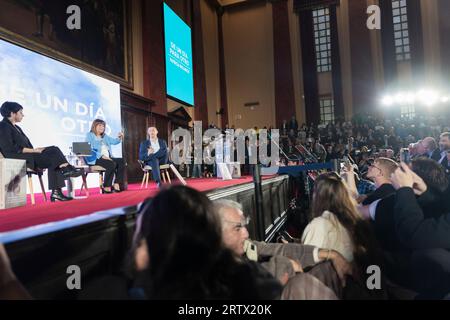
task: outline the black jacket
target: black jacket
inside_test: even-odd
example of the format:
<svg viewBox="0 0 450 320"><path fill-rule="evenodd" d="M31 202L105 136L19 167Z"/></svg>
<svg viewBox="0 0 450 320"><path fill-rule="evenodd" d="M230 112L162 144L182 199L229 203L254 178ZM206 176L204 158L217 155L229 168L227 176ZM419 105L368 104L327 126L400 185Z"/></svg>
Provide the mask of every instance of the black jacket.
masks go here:
<svg viewBox="0 0 450 320"><path fill-rule="evenodd" d="M393 251L404 251L409 249L406 246L402 244L396 233L394 217L394 209L396 202L396 195L393 194L381 200L377 205L375 215L375 219L373 222L374 229L377 239L384 250ZM417 197L417 202L423 213L425 219L436 219L450 211L450 206L448 194L450 190L444 193L431 189L429 189L419 197Z"/></svg>
<svg viewBox="0 0 450 320"><path fill-rule="evenodd" d="M35 168L34 158L34 154L30 153L25 154L22 152L23 148L33 148L33 146L28 138L24 133L21 128L12 124L7 118L3 118L3 119L0 123L0 151L5 158L22 159L27 160L27 166L31 168Z"/></svg>
<svg viewBox="0 0 450 320"><path fill-rule="evenodd" d="M418 202L412 189L410 188L402 188L396 191L396 200L394 210L394 222L397 235L402 244L412 249L428 249L437 248L450 249L450 211L438 218L426 218L423 211Z"/></svg>
<svg viewBox="0 0 450 320"><path fill-rule="evenodd" d="M377 188L374 192L370 193L368 196L362 203L365 206L370 204L377 200L385 198L389 196L390 195L395 193L395 191L394 187L390 184L386 183Z"/></svg>
<svg viewBox="0 0 450 320"><path fill-rule="evenodd" d="M139 160L146 162L150 160L153 156L153 158L159 158L165 156L166 156L168 149L167 151L167 146L166 142L162 139L158 138L158 141L160 148L156 153L149 155L147 153L148 148L151 146L150 140L148 139L145 140L140 143L139 154Z"/></svg>
<svg viewBox="0 0 450 320"><path fill-rule="evenodd" d="M434 160L438 163L441 158L440 149L438 148L434 150L429 158Z"/></svg>

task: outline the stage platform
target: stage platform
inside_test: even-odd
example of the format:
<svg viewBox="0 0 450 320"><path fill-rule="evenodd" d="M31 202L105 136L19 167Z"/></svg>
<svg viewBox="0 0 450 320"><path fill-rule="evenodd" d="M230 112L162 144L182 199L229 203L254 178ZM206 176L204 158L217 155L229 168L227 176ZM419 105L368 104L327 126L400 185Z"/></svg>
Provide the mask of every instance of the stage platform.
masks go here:
<svg viewBox="0 0 450 320"><path fill-rule="evenodd" d="M131 244L138 207L146 198L152 197L159 191L153 183L148 189L140 189L140 185L129 185L127 192L103 195L92 189L89 198L67 202L53 203L40 202L33 206L29 205L15 209L0 210L0 242L6 243L6 248L10 256L14 270L19 278L36 298L49 299L60 299L74 298L78 293L67 289L66 284L67 276L67 267L71 265L79 265L82 271L83 281L86 283L100 276L118 273L123 268L123 263ZM189 186L206 193L211 200L224 198L238 201L243 205L245 213L251 217L249 232L253 239L256 233L256 214L254 184L251 176L225 181L214 178L206 179L191 179L187 180ZM288 176L264 177L262 184L264 215L265 240L271 239L286 220L286 212L292 193Z"/></svg>
<svg viewBox="0 0 450 320"><path fill-rule="evenodd" d="M135 206L147 198L152 197L159 191L155 183L150 183L147 189L141 189L139 184L132 184L128 185L128 190L120 193L110 194L100 194L99 188L93 188L89 189L89 197L68 202L59 202L53 203L44 201L42 194L36 194L36 204L32 206L30 200L26 206L10 209L0 210L0 242L11 242L11 239L4 234L19 230L21 232L28 228L39 229L43 228L47 224L52 224L52 228L58 228L59 222L63 222L60 225L66 227L71 225L69 219L77 219L78 224L93 218L92 215L97 216L102 215L98 213L114 213L114 209ZM187 179L188 186L200 191L207 192L232 186L247 184L252 182L252 177L241 177L243 178L224 181L215 178L203 179ZM76 196L82 196L85 194L77 191ZM50 194L47 194L47 198L50 199Z"/></svg>

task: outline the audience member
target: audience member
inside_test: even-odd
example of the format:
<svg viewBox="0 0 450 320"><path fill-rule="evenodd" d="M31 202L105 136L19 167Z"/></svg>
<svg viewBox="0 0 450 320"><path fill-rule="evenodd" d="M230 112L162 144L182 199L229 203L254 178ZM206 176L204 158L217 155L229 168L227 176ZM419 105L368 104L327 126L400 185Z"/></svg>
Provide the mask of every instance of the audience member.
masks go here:
<svg viewBox="0 0 450 320"><path fill-rule="evenodd" d="M223 245L220 219L211 201L203 194L190 188L182 186L175 186L161 192L144 207L143 212L141 229L136 240L145 250L139 250L141 265L141 269L145 270L147 281L145 287L146 297L152 299L273 299L280 297L281 289L279 282L255 263L245 263L235 258L234 254Z"/></svg>
<svg viewBox="0 0 450 320"><path fill-rule="evenodd" d="M413 250L410 263L411 286L421 294L420 298L437 299L443 299L450 291L450 213L443 214L438 218L426 218L423 211L416 198L416 195L421 195L427 190L427 186L425 182L409 168L406 164L402 163L400 168L396 170L392 177L392 181L396 191L397 189L394 213L394 217L396 232L400 240L404 245Z"/></svg>
<svg viewBox="0 0 450 320"><path fill-rule="evenodd" d="M284 298L297 299L335 299L336 295L340 296L342 291L341 283L345 287L346 274L351 274L351 266L338 252L301 244L279 244L254 241L248 242L248 232L245 226L247 223L240 204L230 200L216 200L215 205L222 221L222 235L225 246L231 249L237 257L242 257L251 244L255 245L258 261L273 275L279 279L282 284L289 287L289 294L283 294ZM334 268L328 263L321 263L330 260ZM333 294L326 286L334 290ZM307 274L303 271L310 268ZM293 285L297 287L294 291Z"/></svg>
<svg viewBox="0 0 450 320"><path fill-rule="evenodd" d="M394 188L392 186L390 179L391 174L395 171L398 166L396 162L388 158L381 157L376 159L369 167L366 177L374 182L377 188L374 192L368 194L362 202L363 205L368 205L376 200L381 199L395 192Z"/></svg>

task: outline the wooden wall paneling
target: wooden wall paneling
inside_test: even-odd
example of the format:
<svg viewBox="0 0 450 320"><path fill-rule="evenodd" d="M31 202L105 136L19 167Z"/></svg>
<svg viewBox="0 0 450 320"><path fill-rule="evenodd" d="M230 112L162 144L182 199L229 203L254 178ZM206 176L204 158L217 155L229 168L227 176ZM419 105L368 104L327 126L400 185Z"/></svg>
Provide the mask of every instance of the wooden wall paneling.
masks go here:
<svg viewBox="0 0 450 320"><path fill-rule="evenodd" d="M155 113L163 114L167 114L166 86L165 71L164 49L163 26L163 13L162 0L152 0L150 1L142 0L142 20L143 26L142 30L143 50L144 96L154 100L155 104L152 111Z"/></svg>
<svg viewBox="0 0 450 320"><path fill-rule="evenodd" d="M129 182L138 182L142 177L142 172L137 161L138 159L139 146L140 142L146 139L146 132L148 125L148 118L151 114L151 112L154 101L145 98L124 90L122 90L121 94L122 126L125 131L125 137L123 149L123 155L128 165L126 173L128 183Z"/></svg>
<svg viewBox="0 0 450 320"><path fill-rule="evenodd" d="M195 105L194 112L196 121L202 121L203 128L208 127L208 112L206 92L205 67L203 46L202 23L202 19L200 7L200 1L194 0L192 3L192 19L193 53L194 91Z"/></svg>
<svg viewBox="0 0 450 320"><path fill-rule="evenodd" d="M124 145L124 157L127 163L127 172L128 182L134 183L140 181L142 178L142 171L138 163L139 147L140 142L146 139L147 119L147 113L141 110L125 106L122 109L122 120L125 125L126 135Z"/></svg>

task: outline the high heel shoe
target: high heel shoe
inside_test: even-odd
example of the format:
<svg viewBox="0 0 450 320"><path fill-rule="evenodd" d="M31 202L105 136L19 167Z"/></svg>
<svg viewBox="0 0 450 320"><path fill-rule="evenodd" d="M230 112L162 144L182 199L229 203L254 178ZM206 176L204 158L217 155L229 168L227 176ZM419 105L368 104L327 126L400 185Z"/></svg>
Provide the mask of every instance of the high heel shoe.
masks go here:
<svg viewBox="0 0 450 320"><path fill-rule="evenodd" d="M102 194L111 194L115 192L112 190L112 189L108 191L104 189L106 188L102 187L101 186Z"/></svg>
<svg viewBox="0 0 450 320"><path fill-rule="evenodd" d="M53 190L50 197L50 201L53 202L60 201L64 202L65 201L70 201L74 199L72 198L64 195L61 190Z"/></svg>

